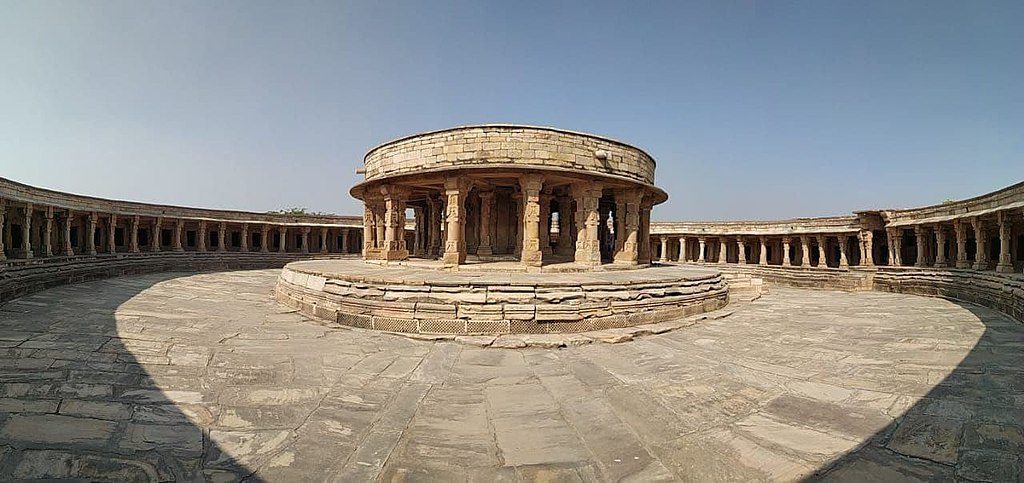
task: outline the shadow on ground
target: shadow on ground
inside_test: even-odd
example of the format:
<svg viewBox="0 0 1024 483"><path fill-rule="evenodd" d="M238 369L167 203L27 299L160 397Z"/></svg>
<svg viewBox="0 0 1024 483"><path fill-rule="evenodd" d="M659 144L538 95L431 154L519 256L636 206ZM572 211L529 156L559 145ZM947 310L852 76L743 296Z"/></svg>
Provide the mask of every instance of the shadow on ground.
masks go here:
<svg viewBox="0 0 1024 483"><path fill-rule="evenodd" d="M984 331L974 346L954 370L923 395L899 418L866 441L861 447L842 456L807 481L951 481L992 481L1015 482L1024 481L1024 374L1024 334L1020 323L994 310L965 303L957 303L984 323Z"/></svg>
<svg viewBox="0 0 1024 483"><path fill-rule="evenodd" d="M0 475L16 479L28 478L134 481L190 481L206 479L236 480L253 473L219 448L199 423L210 420L202 401L185 392L165 393L156 380L157 376L198 380L200 375L194 366L167 366L171 357L203 357L179 350L161 336L149 337L147 330L130 324L138 315L117 308L155 284L192 274L165 273L104 280L88 284L102 289L102 296L68 303L64 298L85 286L65 286L22 297L0 307L0 417ZM175 317L181 314L161 313L160 317Z"/></svg>

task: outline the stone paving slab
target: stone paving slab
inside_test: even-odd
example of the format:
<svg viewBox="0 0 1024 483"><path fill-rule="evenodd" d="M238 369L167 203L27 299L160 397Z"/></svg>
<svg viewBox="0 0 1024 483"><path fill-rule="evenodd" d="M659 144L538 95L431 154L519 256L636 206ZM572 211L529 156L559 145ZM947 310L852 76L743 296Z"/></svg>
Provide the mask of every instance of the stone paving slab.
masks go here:
<svg viewBox="0 0 1024 483"><path fill-rule="evenodd" d="M47 290L0 307L0 480L37 478L133 481L368 481L759 481L830 480L853 481L1022 481L1024 443L1023 325L991 310L937 299L880 293L850 293L776 288L758 300L729 308L729 317L710 318L674 331L653 330L618 344L593 343L545 349L543 337L520 349L495 348L499 338L432 341L325 326L274 303L271 296L278 270L208 274L156 274L98 281Z"/></svg>

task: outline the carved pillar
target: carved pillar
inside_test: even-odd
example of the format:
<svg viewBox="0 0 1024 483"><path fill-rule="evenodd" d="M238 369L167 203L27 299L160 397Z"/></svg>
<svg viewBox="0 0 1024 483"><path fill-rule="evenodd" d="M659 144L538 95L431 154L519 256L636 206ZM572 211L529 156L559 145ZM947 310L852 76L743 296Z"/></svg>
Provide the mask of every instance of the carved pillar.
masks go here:
<svg viewBox="0 0 1024 483"><path fill-rule="evenodd" d="M218 229L218 243L217 252L224 252L227 250L227 246L229 242L229 238L227 230L227 224L224 222L220 222Z"/></svg>
<svg viewBox="0 0 1024 483"><path fill-rule="evenodd" d="M817 266L821 268L827 268L828 264L827 261L827 257L825 247L827 236L823 235L817 235L816 238L818 249L819 260Z"/></svg>
<svg viewBox="0 0 1024 483"><path fill-rule="evenodd" d="M669 260L668 255L668 237L663 235L659 236L660 246L660 253L659 262L666 262Z"/></svg>
<svg viewBox="0 0 1024 483"><path fill-rule="evenodd" d="M241 243L240 252L249 252L249 240L248 223L243 223L241 229Z"/></svg>
<svg viewBox="0 0 1024 483"><path fill-rule="evenodd" d="M278 229L279 237L278 252L286 252L287 246L287 231L288 231L286 226L279 226Z"/></svg>
<svg viewBox="0 0 1024 483"><path fill-rule="evenodd" d="M260 246L261 252L265 253L269 253L270 246L271 242L270 237L270 226L264 223L261 227L261 242Z"/></svg>
<svg viewBox="0 0 1024 483"><path fill-rule="evenodd" d="M369 259L373 258L373 252L375 248L375 240L376 232L375 221L376 219L372 203L370 199L364 199L363 237L363 248L362 252L364 259Z"/></svg>
<svg viewBox="0 0 1024 483"><path fill-rule="evenodd" d="M427 231L429 242L428 254L432 257L440 256L441 238L441 215L442 201L433 195L429 195L427 198L430 222Z"/></svg>
<svg viewBox="0 0 1024 483"><path fill-rule="evenodd" d="M442 256L442 261L445 266L456 267L465 261L462 238L465 213L464 200L469 188L467 180L455 177L445 179L444 184L446 203L446 239L444 245L444 252Z"/></svg>
<svg viewBox="0 0 1024 483"><path fill-rule="evenodd" d="M139 226L140 220L138 215L136 215L131 218L130 223L130 228L129 251L132 253L139 253L140 251L138 240L138 236Z"/></svg>
<svg viewBox="0 0 1024 483"><path fill-rule="evenodd" d="M988 264L987 243L987 239L983 220L978 217L973 217L971 221L975 234L976 242L976 253L975 262L973 268L976 270L982 270L986 269Z"/></svg>
<svg viewBox="0 0 1024 483"><path fill-rule="evenodd" d="M65 256L73 256L74 254L72 243L72 235L74 215L72 210L68 209L66 212L64 219L64 234L63 241L64 247L63 252ZM0 226L2 226L2 214L0 214ZM2 244L0 244L0 256L2 256Z"/></svg>
<svg viewBox="0 0 1024 483"><path fill-rule="evenodd" d="M523 198L522 243L521 262L525 265L531 267L541 267L543 260L543 252L541 248L541 190L543 186L543 176L538 174L527 174L520 177L519 182Z"/></svg>
<svg viewBox="0 0 1024 483"><path fill-rule="evenodd" d="M747 264L745 249L745 241L741 238L737 238L738 258L738 264Z"/></svg>
<svg viewBox="0 0 1024 483"><path fill-rule="evenodd" d="M31 225L33 209L33 204L28 203L24 209L24 221L22 225L22 257L28 259L33 258L34 255L31 243Z"/></svg>
<svg viewBox="0 0 1024 483"><path fill-rule="evenodd" d="M524 206L523 197L521 192L516 192L513 196L513 201L516 211L516 222L514 225L515 253L521 255L523 246L523 228L524 224L523 219L523 210Z"/></svg>
<svg viewBox="0 0 1024 483"><path fill-rule="evenodd" d="M679 237L679 245L678 260L680 263L685 262L687 257L686 250L687 241L685 236Z"/></svg>
<svg viewBox="0 0 1024 483"><path fill-rule="evenodd" d="M1013 267L1011 245L1011 226L1007 211L999 211L998 215L1000 246L999 259L996 267L996 271L1004 273L1013 273Z"/></svg>
<svg viewBox="0 0 1024 483"><path fill-rule="evenodd" d="M329 253L328 246L328 233L329 229L326 227L319 227L320 241L320 253L325 254Z"/></svg>
<svg viewBox="0 0 1024 483"><path fill-rule="evenodd" d="M788 236L783 238L783 257L784 255L783 264L785 266L791 266L792 264L790 253L790 244L791 240Z"/></svg>
<svg viewBox="0 0 1024 483"><path fill-rule="evenodd" d="M541 250L544 255L551 255L553 251L550 245L551 213L551 202L553 197L550 193L546 193L542 191L539 202L540 206L539 238Z"/></svg>
<svg viewBox="0 0 1024 483"><path fill-rule="evenodd" d="M0 199L0 261L6 260L5 247L5 240L8 229L6 222L6 200Z"/></svg>
<svg viewBox="0 0 1024 483"><path fill-rule="evenodd" d="M759 264L760 265L764 266L768 264L767 251L767 241L765 236L760 236L759 239L760 243Z"/></svg>
<svg viewBox="0 0 1024 483"><path fill-rule="evenodd" d="M650 200L645 200L641 194L640 213L639 236L639 262L642 264L647 264L651 262L650 224L651 213L653 206Z"/></svg>
<svg viewBox="0 0 1024 483"><path fill-rule="evenodd" d="M175 220L175 224L173 240L173 250L177 252L181 252L185 250L184 249L182 243L182 234L184 226L185 221L179 218Z"/></svg>
<svg viewBox="0 0 1024 483"><path fill-rule="evenodd" d="M341 245L338 250L342 253L349 253L348 233L348 229L344 228L341 228Z"/></svg>
<svg viewBox="0 0 1024 483"><path fill-rule="evenodd" d="M862 230L857 234L862 247L862 252L860 265L868 267L875 265L873 258L873 231L869 230ZM890 265L892 260L890 256Z"/></svg>
<svg viewBox="0 0 1024 483"><path fill-rule="evenodd" d="M614 195L617 203L616 217L617 221L617 228L622 231L616 235L616 244L618 248L614 258L616 263L621 263L634 265L638 263L639 259L640 215L640 208L642 200L642 191L638 189L631 190L616 190ZM581 208L577 200L577 211Z"/></svg>
<svg viewBox="0 0 1024 483"><path fill-rule="evenodd" d="M934 231L936 238L936 246L934 267L939 268L944 268L948 266L945 253L946 232L941 224L936 224L934 227Z"/></svg>
<svg viewBox="0 0 1024 483"><path fill-rule="evenodd" d="M311 231L311 227L301 227L301 252L309 254L309 235Z"/></svg>
<svg viewBox="0 0 1024 483"><path fill-rule="evenodd" d="M702 236L698 237L699 251L698 262L703 263L706 261L706 238Z"/></svg>
<svg viewBox="0 0 1024 483"><path fill-rule="evenodd" d="M493 255L491 235L491 216L493 203L494 193L490 191L479 192L480 204L480 222L478 227L479 243L477 250L477 255L484 256Z"/></svg>
<svg viewBox="0 0 1024 483"><path fill-rule="evenodd" d="M54 210L53 206L47 206L45 210L45 217L43 235L43 256L48 257L53 256L52 238L53 234Z"/></svg>
<svg viewBox="0 0 1024 483"><path fill-rule="evenodd" d="M562 255L573 255L575 250L575 245L572 241L571 214L571 198L567 196L560 196L555 199L558 207L558 218L559 235L557 249L558 253ZM618 242L618 231L616 231L616 245ZM616 218L616 227L620 223ZM618 218L618 213L615 217Z"/></svg>
<svg viewBox="0 0 1024 483"><path fill-rule="evenodd" d="M926 260L925 236L924 227L921 225L914 225L915 243L916 241L917 254L914 266L919 267L924 267L927 265Z"/></svg>
<svg viewBox="0 0 1024 483"><path fill-rule="evenodd" d="M156 217L153 222L151 242L151 252L161 252L162 226L162 217ZM92 228L90 228L90 232L87 238L91 238L91 232Z"/></svg>
<svg viewBox="0 0 1024 483"><path fill-rule="evenodd" d="M717 259L717 263L722 264L727 263L727 245L726 240L724 236L719 236L719 250Z"/></svg>
<svg viewBox="0 0 1024 483"><path fill-rule="evenodd" d="M848 268L849 266L848 257L847 253L849 249L849 236L846 234L839 234L837 239L839 243L840 256L839 267L842 268ZM864 260L863 258L860 260Z"/></svg>
<svg viewBox="0 0 1024 483"><path fill-rule="evenodd" d="M954 233L957 247L955 267L962 269L970 268L970 262L967 256L967 228L962 220L953 220Z"/></svg>
<svg viewBox="0 0 1024 483"><path fill-rule="evenodd" d="M116 235L117 218L117 214L111 214L109 218L109 223L108 227L107 240L108 245L107 248L108 253L112 254L116 254L116 240L115 233Z"/></svg>
<svg viewBox="0 0 1024 483"><path fill-rule="evenodd" d="M576 206L575 222L577 235L576 240L576 249L574 255L574 262L581 265L595 266L601 264L601 244L599 236L599 229L601 217L599 212L602 187L593 181L573 183L571 190ZM637 263L639 251L637 245L632 257L624 256L623 261L633 264ZM630 220L626 219L627 231L637 231L630 228ZM629 258L633 258L630 263Z"/></svg>
<svg viewBox="0 0 1024 483"><path fill-rule="evenodd" d="M382 186L380 191L383 196L385 211L385 221L386 227L384 235L384 246L381 255L381 260L407 260L409 255L404 239L405 225L405 191L395 186Z"/></svg>
<svg viewBox="0 0 1024 483"><path fill-rule="evenodd" d="M197 238L197 252L206 252L207 248L206 244L208 236L206 220L200 220L198 229ZM222 237L218 233L218 238Z"/></svg>

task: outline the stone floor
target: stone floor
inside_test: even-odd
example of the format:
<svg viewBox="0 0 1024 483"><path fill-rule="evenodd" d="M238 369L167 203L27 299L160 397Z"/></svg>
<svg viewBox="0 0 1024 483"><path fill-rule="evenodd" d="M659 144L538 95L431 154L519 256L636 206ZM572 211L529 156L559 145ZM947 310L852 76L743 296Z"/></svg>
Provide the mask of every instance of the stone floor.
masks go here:
<svg viewBox="0 0 1024 483"><path fill-rule="evenodd" d="M879 293L848 293L775 288L760 300L734 307L732 316L617 345L596 344L562 349L484 349L448 342L427 342L362 331L325 328L271 302L277 270L205 274L165 274L129 277L62 287L16 300L0 308L0 474L4 479L41 477L134 480L180 479L299 481L431 480L446 481L777 480L822 479L891 481L895 479L1021 481L1024 415L1024 326L992 311L936 299Z"/></svg>

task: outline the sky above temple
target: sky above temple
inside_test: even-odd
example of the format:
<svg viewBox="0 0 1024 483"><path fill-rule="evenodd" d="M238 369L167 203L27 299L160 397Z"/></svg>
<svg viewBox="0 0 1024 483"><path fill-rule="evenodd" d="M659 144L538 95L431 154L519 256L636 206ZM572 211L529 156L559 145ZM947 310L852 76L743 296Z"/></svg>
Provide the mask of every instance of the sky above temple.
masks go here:
<svg viewBox="0 0 1024 483"><path fill-rule="evenodd" d="M425 1L311 2L61 2L0 0L0 176L33 185L94 196L191 206L262 211L293 207L347 214L361 213L348 192L367 149L398 136L459 125L504 122L551 126L609 136L643 148L657 159L657 183L671 198L653 211L656 220L773 218L845 214L858 209L917 206L978 195L1024 180L1024 2L455 2Z"/></svg>

